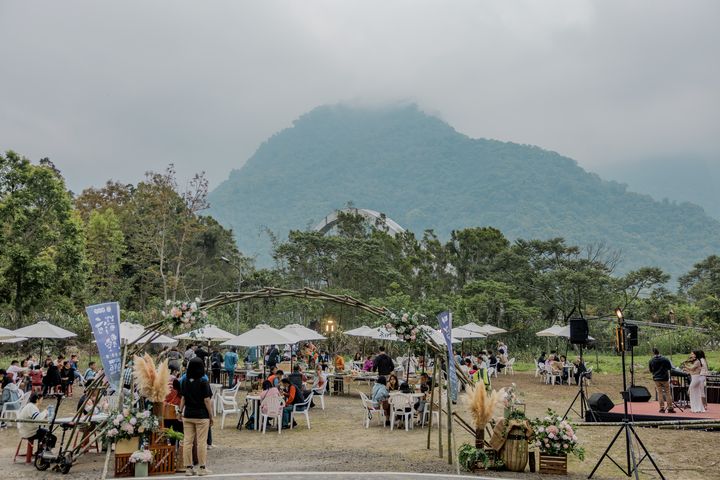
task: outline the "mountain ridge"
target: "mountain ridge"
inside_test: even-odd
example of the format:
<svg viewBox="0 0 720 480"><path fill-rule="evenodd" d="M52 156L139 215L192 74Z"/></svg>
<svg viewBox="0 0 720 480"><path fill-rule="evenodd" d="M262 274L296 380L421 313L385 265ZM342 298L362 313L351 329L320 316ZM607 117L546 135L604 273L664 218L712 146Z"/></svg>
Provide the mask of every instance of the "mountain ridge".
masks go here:
<svg viewBox="0 0 720 480"><path fill-rule="evenodd" d="M469 137L438 118L423 113L415 105L381 108L360 108L337 105L319 107L297 118L290 127L270 136L241 168L236 170L210 194L210 213L226 226L234 229L239 247L249 255L258 254L261 263L267 263L271 243L262 228L267 227L282 239L290 229L304 229L351 201L357 207L381 211L418 235L430 228L446 240L451 230L474 226L494 226L511 239L564 237L577 245L601 242L624 253L621 267L624 271L646 265L659 266L675 276L685 272L705 256L720 251L720 222L706 215L701 207L685 202L654 201L651 196L629 192L625 184L606 180L581 168L576 160L532 145Z"/></svg>

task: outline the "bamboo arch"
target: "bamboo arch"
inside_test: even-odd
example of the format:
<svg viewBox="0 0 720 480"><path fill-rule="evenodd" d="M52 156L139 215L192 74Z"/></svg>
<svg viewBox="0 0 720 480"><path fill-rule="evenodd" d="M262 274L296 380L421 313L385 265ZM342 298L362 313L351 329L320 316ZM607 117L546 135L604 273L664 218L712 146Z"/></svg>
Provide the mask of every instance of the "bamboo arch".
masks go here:
<svg viewBox="0 0 720 480"><path fill-rule="evenodd" d="M374 306L347 295L337 295L311 288L289 289L270 287L263 287L257 290L246 292L224 292L211 299L201 301L199 305L200 310L207 310L234 303L256 299L279 298L293 298L325 301L359 309L376 316L383 317L391 315L391 311L385 307ZM87 402L91 400L97 405L105 394L104 373L100 373L86 388L85 401L79 406L72 420L74 424L73 430L67 437L63 450L69 463L68 468L92 448L94 442L77 442L78 446L72 447L78 433L78 427L83 424L82 418ZM173 329L173 322L167 319L163 319L148 326L141 336L126 346L123 355L123 370L128 366L127 359L139 352L159 336ZM84 434L88 439L92 435L101 436L114 425L109 418L100 422L89 432ZM428 336L426 342L436 355L442 355L445 350ZM451 417L470 433L475 434L474 429L458 415L450 413ZM463 374L458 365L454 365L461 383L467 384L473 382ZM106 478L109 456L108 452L102 478Z"/></svg>

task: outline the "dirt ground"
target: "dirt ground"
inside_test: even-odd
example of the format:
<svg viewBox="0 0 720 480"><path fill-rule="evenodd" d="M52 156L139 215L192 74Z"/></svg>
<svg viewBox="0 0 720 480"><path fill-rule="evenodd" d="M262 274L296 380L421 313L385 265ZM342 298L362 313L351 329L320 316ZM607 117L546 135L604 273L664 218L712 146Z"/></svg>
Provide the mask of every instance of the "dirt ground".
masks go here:
<svg viewBox="0 0 720 480"><path fill-rule="evenodd" d="M438 458L438 431L431 432L431 450L426 449L427 429L416 428L408 433L403 430L392 431L377 425L374 418L368 430L362 425L363 415L357 390L369 391L368 385L354 384L351 395L325 397L326 411L320 410L319 405L311 411L311 430L307 429L303 417L298 418L299 428L264 434L251 431L234 429L237 416L229 416L222 431L218 417L213 432L215 446L209 453L209 467L216 473L254 472L327 471L456 473L456 466L448 464L447 457ZM637 431L667 479L720 479L720 457L715 453L720 432L643 429ZM563 414L577 391L576 387L544 385L530 373L518 373L494 379L494 388L501 388L515 382L522 393L529 416L540 416L550 407ZM615 427L580 426L578 433L587 453L584 463L571 457L568 467L570 475L562 478L586 478L616 431ZM37 472L33 467L21 463L11 464L11 459L19 439L16 428L10 427L0 433L0 456L6 459L3 478L50 478L61 474ZM92 453L85 456L74 466L71 475L76 478L100 478L105 456ZM589 391L606 393L616 402L620 401L621 377L617 375L596 375ZM623 474L607 460L593 478L605 479L624 478ZM552 477L528 473L524 474L477 472L483 476L527 479ZM457 427L455 440L458 444L474 442L468 433ZM651 465L646 460L641 466L641 477L654 478ZM61 414L69 414L76 399L64 403ZM469 422L470 416L461 401L456 408ZM616 459L624 458L623 447L614 449ZM443 433L444 455L447 450L447 435ZM245 392L238 395L241 405Z"/></svg>

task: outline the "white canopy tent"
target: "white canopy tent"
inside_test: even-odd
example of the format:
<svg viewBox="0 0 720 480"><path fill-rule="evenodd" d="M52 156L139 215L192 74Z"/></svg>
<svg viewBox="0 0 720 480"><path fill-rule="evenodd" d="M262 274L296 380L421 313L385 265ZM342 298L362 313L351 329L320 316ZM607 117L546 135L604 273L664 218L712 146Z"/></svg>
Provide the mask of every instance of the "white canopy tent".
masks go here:
<svg viewBox="0 0 720 480"><path fill-rule="evenodd" d="M56 326L46 321L41 321L34 324L20 328L12 332L14 336L19 337L49 339L63 339L78 336L74 333Z"/></svg>
<svg viewBox="0 0 720 480"><path fill-rule="evenodd" d="M19 328L11 333L17 337L34 338L41 339L41 357L43 353L45 339L64 339L78 336L74 333L56 326L46 321L39 321L38 323Z"/></svg>
<svg viewBox="0 0 720 480"><path fill-rule="evenodd" d="M440 346L445 345L445 340L444 336L441 331L433 328L427 325L421 325L419 328L423 330L428 337L432 338L432 340ZM461 343L461 340L457 338L453 335L451 335L451 343Z"/></svg>
<svg viewBox="0 0 720 480"><path fill-rule="evenodd" d="M374 331L374 329L370 327L363 325L363 326L344 332L346 335L362 337L368 337L372 335Z"/></svg>
<svg viewBox="0 0 720 480"><path fill-rule="evenodd" d="M494 335L498 334L507 333L507 330L486 323L480 327L489 335Z"/></svg>
<svg viewBox="0 0 720 480"><path fill-rule="evenodd" d="M120 322L120 335L121 343L125 344L134 342L144 334L145 328L141 325L128 322ZM164 335L160 335L151 342L152 344L169 345L174 345L178 343L177 340Z"/></svg>
<svg viewBox="0 0 720 480"><path fill-rule="evenodd" d="M26 340L28 339L24 337L20 337L16 336L14 332L8 329L0 327L0 343L15 343Z"/></svg>
<svg viewBox="0 0 720 480"><path fill-rule="evenodd" d="M452 329L452 336L461 340L468 339L486 338L488 336L488 332L482 327L472 322L468 323L468 324L456 327Z"/></svg>
<svg viewBox="0 0 720 480"><path fill-rule="evenodd" d="M552 325L552 326L546 329L540 331L536 333L536 336L543 337L557 337L561 336L560 331L564 328L558 325Z"/></svg>
<svg viewBox="0 0 720 480"><path fill-rule="evenodd" d="M301 341L295 337L292 333L282 331L274 328L266 324L260 324L254 328L230 339L222 343L223 346L239 346L244 347L263 346L283 344L292 344Z"/></svg>
<svg viewBox="0 0 720 480"><path fill-rule="evenodd" d="M235 337L235 335L211 324L209 324L202 327L180 335L175 336L174 338L180 340L193 340L211 342L217 342L229 340Z"/></svg>
<svg viewBox="0 0 720 480"><path fill-rule="evenodd" d="M299 324L290 324L281 329L279 331L288 333L298 339L298 341L325 340L327 338L315 331Z"/></svg>

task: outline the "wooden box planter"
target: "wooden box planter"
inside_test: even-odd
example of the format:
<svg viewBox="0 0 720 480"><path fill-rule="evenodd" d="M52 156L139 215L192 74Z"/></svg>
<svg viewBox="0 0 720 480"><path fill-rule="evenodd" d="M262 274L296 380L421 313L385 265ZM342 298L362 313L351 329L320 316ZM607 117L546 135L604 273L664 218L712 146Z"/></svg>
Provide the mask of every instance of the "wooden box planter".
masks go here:
<svg viewBox="0 0 720 480"><path fill-rule="evenodd" d="M565 455L560 456L550 455L540 452L539 457L539 473L544 474L563 475L567 475L567 456Z"/></svg>
<svg viewBox="0 0 720 480"><path fill-rule="evenodd" d="M114 478L125 477L130 477L134 475L134 468L133 464L128 461L132 453L122 454L115 453L114 460Z"/></svg>

